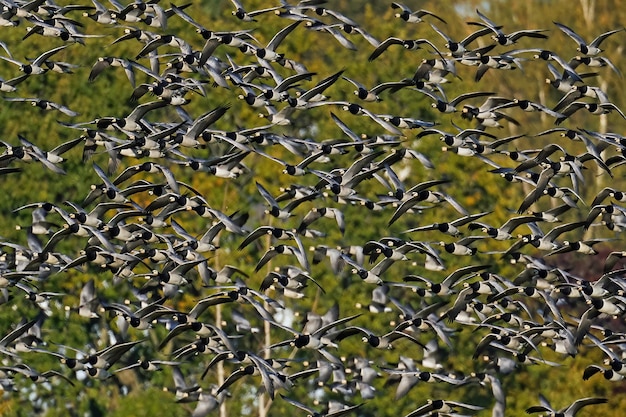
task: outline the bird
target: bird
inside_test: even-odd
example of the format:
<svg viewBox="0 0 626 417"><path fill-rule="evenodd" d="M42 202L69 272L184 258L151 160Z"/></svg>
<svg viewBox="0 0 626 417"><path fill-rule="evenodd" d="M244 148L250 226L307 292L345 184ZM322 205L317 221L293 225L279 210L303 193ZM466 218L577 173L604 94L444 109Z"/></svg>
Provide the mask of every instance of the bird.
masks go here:
<svg viewBox="0 0 626 417"><path fill-rule="evenodd" d="M598 373L602 374L606 380L611 381L620 381L624 379L624 376L610 368L606 369L600 366L592 364L586 367L583 373L583 380L587 381L594 375Z"/></svg>
<svg viewBox="0 0 626 417"><path fill-rule="evenodd" d="M319 219L324 218L334 219L341 233L345 234L346 225L343 211L337 208L327 207L322 207L318 208L314 207L305 215L300 224L297 228L298 233L304 233L311 224Z"/></svg>
<svg viewBox="0 0 626 417"><path fill-rule="evenodd" d="M36 98L28 98L8 97L3 98L7 101L16 102L30 102L32 106L37 107L43 110L56 110L68 116L73 117L77 116L79 113L76 112L63 105L50 101L44 99Z"/></svg>
<svg viewBox="0 0 626 417"><path fill-rule="evenodd" d="M8 80L4 80L0 78L0 91L5 92L13 92L17 90L17 89L16 85L22 82L28 78L29 74L25 73L21 75Z"/></svg>
<svg viewBox="0 0 626 417"><path fill-rule="evenodd" d="M257 57L264 59L268 61L277 61L285 56L276 52L276 50L283 41L301 22L299 20L285 27L275 34L265 47L256 48L254 52Z"/></svg>
<svg viewBox="0 0 626 417"><path fill-rule="evenodd" d="M404 195L401 201L388 223L390 225L396 221L405 213L419 202L427 202L435 205L447 202L461 214L465 216L469 215L466 209L450 196L445 193L437 191L432 191L425 189L420 190L416 189L412 190L410 188Z"/></svg>
<svg viewBox="0 0 626 417"><path fill-rule="evenodd" d="M473 255L477 253L477 248L468 246L472 243L477 240L483 239L483 236L468 236L463 238L456 242L451 242L447 243L442 241L438 244L443 247L446 252L458 256L469 256Z"/></svg>
<svg viewBox="0 0 626 417"><path fill-rule="evenodd" d="M360 313L356 315L349 316L335 320L320 327L314 331L309 333L301 333L279 323L272 321L271 324L293 334L294 338L272 344L266 349L273 349L278 347L287 345L301 349L312 349L321 350L327 346L337 346L334 342L335 338L340 337L342 333L343 329L339 330L331 331L330 330L342 324L346 323L359 317Z"/></svg>
<svg viewBox="0 0 626 417"><path fill-rule="evenodd" d="M511 233L519 226L526 223L542 221L542 217L530 215L532 216L521 216L510 218L500 227L496 228L483 223L475 222L469 223L468 228L470 230L475 230L480 229L490 237L496 240L502 240L511 239L514 237Z"/></svg>
<svg viewBox="0 0 626 417"><path fill-rule="evenodd" d="M424 282L429 291L437 295L449 295L454 293L453 287L457 285L459 280L466 279L470 276L489 267L489 265L471 265L455 270L450 274L440 283L435 283L426 278L416 275L411 274L404 277L402 281L409 281Z"/></svg>
<svg viewBox="0 0 626 417"><path fill-rule="evenodd" d="M621 77L621 72L608 58L601 56L596 57L590 56L574 56L568 63L569 66L574 69L580 65L583 64L589 67L607 67L611 68L617 75Z"/></svg>
<svg viewBox="0 0 626 417"><path fill-rule="evenodd" d="M0 59L2 59L11 63L18 66L21 71L30 76L33 75L40 75L48 71L48 67L46 65L47 60L62 50L68 47L70 45L63 45L58 47L51 49L43 53L36 58L31 62L29 64L25 64L16 60L12 58L0 55Z"/></svg>
<svg viewBox="0 0 626 417"><path fill-rule="evenodd" d="M430 16L435 18L445 24L445 20L431 12L422 9L413 11L403 4L395 2L391 2L391 7L398 10L398 13L395 14L395 17L403 20L409 23L417 23L422 22L422 17L426 16Z"/></svg>
<svg viewBox="0 0 626 417"><path fill-rule="evenodd" d="M60 377L73 386L74 382L70 379L64 375L59 372L54 370L50 370L42 372L37 371L29 366L25 364L19 364L15 366L4 366L0 367L0 371L1 370L6 373L17 373L22 374L28 378L31 382L36 383L41 383L48 382L51 377Z"/></svg>
<svg viewBox="0 0 626 417"><path fill-rule="evenodd" d="M249 353L245 356L249 357L250 365L242 366L226 378L223 384L217 389L216 393L218 394L226 389L235 382L244 376L253 375L260 375L263 383L263 387L271 399L274 399L275 395L275 385L271 376L271 375L275 374L279 376L267 362L263 359L255 355Z"/></svg>
<svg viewBox="0 0 626 417"><path fill-rule="evenodd" d="M446 234L456 237L463 235L459 229L459 227L469 223L469 229L473 231L472 224L477 224L474 221L490 213L488 212L484 212L471 215L464 216L455 220L450 222L434 223L430 225L422 226L406 230L402 233L411 233L421 231L438 230Z"/></svg>
<svg viewBox="0 0 626 417"><path fill-rule="evenodd" d="M600 44L608 37L616 33L620 32L624 30L624 28L612 30L601 34L588 43L579 35L573 30L569 27L561 23L557 22L553 22L560 30L576 42L578 45L577 51L585 55L594 56L599 54L603 51L600 47Z"/></svg>
<svg viewBox="0 0 626 417"><path fill-rule="evenodd" d="M92 67L88 79L89 82L93 82L103 71L110 67L119 67L123 68L127 77L133 88L136 86L134 69L135 67L135 63L131 61L120 58L112 57L99 57L95 64Z"/></svg>
<svg viewBox="0 0 626 417"><path fill-rule="evenodd" d="M21 135L18 135L18 139L22 145L20 149L22 155L21 159L26 160L37 161L39 162L48 169L58 174L65 174L65 171L56 165L64 160L54 152L62 152L65 146L54 150L49 152L41 150L41 149ZM49 155L51 159L48 158Z"/></svg>
<svg viewBox="0 0 626 417"><path fill-rule="evenodd" d="M286 100L291 107L303 109L310 105L311 101L323 93L323 91L330 87L332 85L336 83L338 79L342 76L344 70L341 70L320 81L312 88L303 92L296 97L290 97L286 99Z"/></svg>
<svg viewBox="0 0 626 417"><path fill-rule="evenodd" d="M501 70L509 70L522 69L521 58L515 57L516 53L513 51L512 51L498 55L484 55L477 58L479 64L474 79L476 82L480 81L486 72L491 68Z"/></svg>
<svg viewBox="0 0 626 417"><path fill-rule="evenodd" d="M142 119L147 113L158 108L167 106L167 102L162 100L157 100L147 103L141 104L134 108L127 116L122 118L110 117L98 118L93 121L99 127L105 129L110 129L117 128L132 132L139 132L149 130L146 124Z"/></svg>
<svg viewBox="0 0 626 417"><path fill-rule="evenodd" d="M486 27L470 34L460 41L455 41L431 22L431 27L447 42L444 46L449 50L452 57L461 58L471 51L466 48L472 42L480 37L492 33L492 29L490 27ZM480 48L484 54L489 51L485 49ZM492 46L487 46L487 48L492 48Z"/></svg>
<svg viewBox="0 0 626 417"><path fill-rule="evenodd" d="M368 270L354 261L351 257L342 253L341 258L345 263L352 266L352 273L358 276L364 283L371 284L382 285L383 282L381 275L396 261L390 258L386 258L377 263L375 266Z"/></svg>
<svg viewBox="0 0 626 417"><path fill-rule="evenodd" d="M322 412L318 412L302 403L293 399L283 396L285 395L280 394L281 398L290 404L298 408L307 412L309 416L316 417L338 417L350 413L355 410L360 408L364 404L359 404L350 406L346 406L342 405L339 409L328 409Z"/></svg>
<svg viewBox="0 0 626 417"><path fill-rule="evenodd" d="M431 98L433 99L432 107L443 113L451 113L457 111L456 107L459 103L468 99L479 97L490 96L494 95L494 92L473 92L462 94L449 101L446 99L445 94L442 98L438 97L434 94L424 90L423 92Z"/></svg>
<svg viewBox="0 0 626 417"><path fill-rule="evenodd" d="M590 73L578 74L572 66L558 55L552 51L544 49L531 49L521 50L524 52L536 52L533 57L536 59L541 59L547 61L553 61L560 65L563 70L562 74L553 66L551 62L547 62L547 67L554 79L555 80L546 79L546 83L550 84L558 90L567 93L576 81L582 83L584 78L592 77L598 75L597 73Z"/></svg>
<svg viewBox="0 0 626 417"><path fill-rule="evenodd" d="M355 307L369 310L371 312L377 313L384 312L388 312L392 311L390 307L386 306L388 299L387 294L390 288L388 285L381 285L383 286L378 286L372 290L371 304L365 305L356 302Z"/></svg>
<svg viewBox="0 0 626 417"><path fill-rule="evenodd" d="M259 270L274 257L278 255L291 255L295 256L299 263L305 270L310 272L310 266L306 255L306 251L300 239L295 239L297 245L296 247L282 244L275 246L271 246L263 255L255 267L255 271Z"/></svg>
<svg viewBox="0 0 626 417"><path fill-rule="evenodd" d="M564 116L562 114L552 110L541 104L528 100L524 100L514 99L513 101L518 107L527 112L539 111L557 119Z"/></svg>
<svg viewBox="0 0 626 417"><path fill-rule="evenodd" d="M517 40L523 37L528 37L542 39L546 39L549 37L543 33L547 30L527 29L518 31L507 34L501 31L500 26L497 25L477 9L476 12L483 22L467 22L468 24L481 26L489 28L494 32L492 39L501 45L506 46L516 44Z"/></svg>
<svg viewBox="0 0 626 417"><path fill-rule="evenodd" d="M482 407L470 404L447 400L438 399L433 401L429 399L426 404L422 405L405 416L406 417L415 417L431 415L432 412L441 413L454 413L457 408L462 408L473 411L478 411L484 408Z"/></svg>
<svg viewBox="0 0 626 417"><path fill-rule="evenodd" d="M559 111L564 109L577 100L584 97L590 97L597 100L601 103L605 103L609 102L608 96L601 88L585 85L573 85L567 93L563 97L554 107L554 111Z"/></svg>
<svg viewBox="0 0 626 417"><path fill-rule="evenodd" d="M552 416L574 417L577 414L579 410L586 406L604 404L608 402L608 399L599 397L590 397L579 399L568 406L557 411L552 408L549 403L544 397L540 395L541 404L543 405L527 407L526 412L530 414L543 411L548 413L545 415Z"/></svg>
<svg viewBox="0 0 626 417"><path fill-rule="evenodd" d="M498 110L504 108L500 106L514 106L515 104L513 100L503 97L495 97L491 96L480 106L478 107L466 105L461 110L463 118L468 120L477 119L479 123L477 128L481 130L485 127L500 127L499 120L504 119L514 124L519 125L519 122L510 116Z"/></svg>
<svg viewBox="0 0 626 417"><path fill-rule="evenodd" d="M145 46L136 54L135 59L139 59L147 55L151 52L162 46L171 46L177 48L179 48L180 52L183 56L193 56L193 51L190 45L183 39L174 35L169 34L163 35L156 34L154 38L147 42Z"/></svg>
<svg viewBox="0 0 626 417"><path fill-rule="evenodd" d="M286 219L292 216L292 211L299 205L306 201L313 200L316 196L316 194L312 194L290 201L284 208L280 208L280 207L274 197L270 194L268 190L264 188L261 184L257 182L256 185L259 192L268 204L270 208L266 210L266 214L268 214L279 219Z"/></svg>
<svg viewBox="0 0 626 417"><path fill-rule="evenodd" d="M230 0L233 4L234 10L231 11L232 15L243 21L247 22L251 22L256 21L255 16L265 13L273 11L279 8L279 6L262 9L251 11L246 11L239 0Z"/></svg>
<svg viewBox="0 0 626 417"><path fill-rule="evenodd" d="M341 332L335 340L339 341L355 334L362 334L362 341L377 349L393 349L393 342L401 338L404 338L424 348L424 345L416 339L407 333L402 332L397 330L393 330L383 335L377 335L364 328L357 326L349 326L344 329Z"/></svg>
<svg viewBox="0 0 626 417"><path fill-rule="evenodd" d="M424 44L428 45L435 51L440 55L441 55L436 47L430 40L426 39L402 39L394 37L390 37L379 43L379 44L371 54L368 58L368 61L373 61L376 59L392 45L399 45L403 46L406 50L416 50L421 48ZM396 88L401 86L391 87L392 88Z"/></svg>
<svg viewBox="0 0 626 417"><path fill-rule="evenodd" d="M307 21L305 26L310 29L329 33L338 41L341 46L349 50L357 50L356 45L345 36L342 31L339 30L340 28L347 32L358 32L359 30L364 33L360 28L347 25L339 23L330 25L325 24L319 21ZM367 39L369 39L374 43L378 43L367 32L365 35Z"/></svg>
<svg viewBox="0 0 626 417"><path fill-rule="evenodd" d="M362 84L357 81L352 79L345 76L341 77L354 85L358 89L353 92L360 99L366 101L382 101L378 94L383 91L391 89L396 89L404 87L410 85L409 81L390 82L386 83L382 83L370 89L368 89Z"/></svg>

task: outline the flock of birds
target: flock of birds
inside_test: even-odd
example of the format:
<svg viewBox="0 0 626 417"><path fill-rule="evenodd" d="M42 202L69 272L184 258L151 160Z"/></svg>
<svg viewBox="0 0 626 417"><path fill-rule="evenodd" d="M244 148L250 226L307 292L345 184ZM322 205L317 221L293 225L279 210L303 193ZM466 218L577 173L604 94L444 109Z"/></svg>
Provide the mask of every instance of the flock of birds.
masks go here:
<svg viewBox="0 0 626 417"><path fill-rule="evenodd" d="M172 369L175 401L193 404L193 417L214 413L242 383L313 417L368 414L368 400L387 393L401 400L418 384L477 387L491 393L491 416L504 417L507 399L502 379L529 366L561 366L545 357L576 357L581 349L603 351L604 363L589 365L581 377L622 381L626 375L626 336L606 325L626 312L626 288L619 262L626 252L613 251L603 260L602 276L581 277L551 264L554 255L573 252L580 256L598 256L594 245L613 241L626 226L626 193L605 187L589 202L581 198L587 169L609 178L617 177L625 160L626 136L567 125L575 112L625 119L626 115L594 81L607 70L622 76L602 47L608 37L625 37L624 28L615 28L588 41L563 23L511 32L479 11L468 25L477 30L458 42L445 33L453 18L391 2L398 23L431 26L429 39L375 38L357 21L328 7L323 0L284 1L262 10L248 10L237 0L231 14L247 29L219 32L199 24L202 11L197 5L165 6L158 1L58 6L53 0L1 1L0 24L4 31L25 31L23 38L46 37L56 46L31 59L13 55L11 45L1 42L0 59L7 64L0 85L5 106L26 103L57 114L70 140L48 151L37 145L41 138L18 136L19 144L1 143L0 174L5 185L29 163L40 164L53 181L63 181L65 153L78 147L99 178L81 201L41 201L14 208L32 213L32 223L20 227L25 243L1 240L0 285L3 311L25 296L32 314L8 328L0 340L0 384L6 397L19 396L24 385L89 384L91 379L113 381L123 372L147 373L167 367ZM450 179L437 178L436 155L418 152L412 139L439 136L446 151L481 162L503 189L514 183L526 190L516 213L501 225L487 220L492 212L472 212L445 190ZM368 87L342 70L317 75L280 48L293 32L315 39L330 36L348 50L366 50L372 70L389 48L402 48L407 68L418 62L414 75ZM71 77L76 67L92 65L88 80L97 84L106 72L125 84L135 108L130 113L83 120L72 102L58 103L27 94L31 79ZM500 69L518 77L525 61L540 62L551 76L546 81L563 97L553 106L528 99L499 96L496 91L469 91L449 100L445 84L457 78L457 66L476 66L475 82ZM264 215L251 215L244 209L226 213L211 196L176 178L184 175L243 186L240 181L256 181L256 199L264 202ZM126 44L133 56L105 56L92 63L60 61L65 53L100 36L99 27L117 28L120 36L110 44ZM428 118L380 114L371 110L384 94L390 100L401 89L433 105ZM413 401L418 406L405 417L476 415L486 405L433 397ZM391 225L408 218L416 226L395 237L374 229L383 237L365 242L354 241L354 221L382 217ZM323 115L316 123L336 124L343 137L332 139L283 133L310 108ZM517 122L518 112L536 112L558 125L550 130L500 137L495 128ZM88 346L60 345L58 330L49 326L53 318L88 323L94 342ZM444 352L454 352L461 328L477 336L471 375L452 368ZM265 125L220 130L231 110L230 101L239 99L263 115ZM584 407L606 403L606 398L589 396L557 410L543 396L527 413L571 417ZM249 249L259 259L254 269L217 263L231 251ZM338 302L326 312L303 311L298 299L334 297ZM575 55L569 60L542 48L549 36L570 44ZM212 98L223 103L196 117L184 109L190 100ZM514 264L516 276L499 275L493 264L477 263L477 253ZM363 313L344 316L339 310L365 287L371 299L358 305ZM56 276L84 280L79 295L58 291ZM175 19L195 29L196 37L185 39L168 32L168 23ZM279 28L268 43L259 41L253 30L257 21ZM261 162L276 168L276 183L266 183L254 169ZM28 363L34 356L58 358L58 366L40 370ZM346 355L342 347L349 339L363 339L362 356ZM355 90L353 101L334 101L324 94L336 89ZM554 138L542 149L524 149L530 136ZM324 292L324 270L332 271L341 290ZM579 236L592 229L611 238L565 240L562 235ZM398 263L414 273L400 277L386 272ZM456 256L466 257L465 266L454 271L446 266ZM431 177L421 183L409 171L418 166ZM306 387L313 394L297 398L292 394L294 385ZM113 286L125 297L111 300L101 294ZM436 213L437 223L422 224L421 213ZM368 329L372 323L388 323L385 333ZM328 233L343 236L341 245L325 240ZM192 308L181 308L181 299L193 295ZM94 160L107 154L109 164L102 169ZM483 249L508 243L506 250L489 252ZM366 123L380 134L362 135ZM375 350L404 346L383 356ZM585 152L571 155L568 150L580 145ZM440 117L453 115L452 127ZM510 49L520 44L532 44L532 48ZM294 309L304 324L295 322Z"/></svg>

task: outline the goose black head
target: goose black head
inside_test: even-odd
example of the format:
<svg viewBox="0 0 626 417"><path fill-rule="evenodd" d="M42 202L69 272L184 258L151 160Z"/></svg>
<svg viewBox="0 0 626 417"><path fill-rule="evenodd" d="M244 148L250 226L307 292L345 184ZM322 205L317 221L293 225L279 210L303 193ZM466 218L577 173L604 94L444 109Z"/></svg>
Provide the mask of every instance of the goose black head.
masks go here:
<svg viewBox="0 0 626 417"><path fill-rule="evenodd" d="M349 105L345 106L344 105L344 109L355 115L359 114L362 110L362 106L359 105L354 103L350 103Z"/></svg>
<svg viewBox="0 0 626 417"><path fill-rule="evenodd" d="M159 272L156 274L156 278L161 282L166 283L168 283L170 279L170 275L169 272L165 271L161 272Z"/></svg>
<svg viewBox="0 0 626 417"><path fill-rule="evenodd" d="M619 372L624 369L624 363L617 359L611 359L609 364L614 372Z"/></svg>
<svg viewBox="0 0 626 417"><path fill-rule="evenodd" d="M281 236L286 232L284 229L278 228L272 228L267 232L276 238L282 237Z"/></svg>
<svg viewBox="0 0 626 417"><path fill-rule="evenodd" d="M534 287L525 287L523 290L523 291L526 295L530 297L536 294L537 293L537 289Z"/></svg>
<svg viewBox="0 0 626 417"><path fill-rule="evenodd" d="M501 45L507 45L507 44L509 41L508 37L506 35L502 34L498 34L496 35L492 35L492 39L499 43Z"/></svg>
<svg viewBox="0 0 626 417"><path fill-rule="evenodd" d="M200 331L203 327L203 324L200 322L192 322L190 325L191 329L196 332Z"/></svg>
<svg viewBox="0 0 626 417"><path fill-rule="evenodd" d="M363 88L359 88L359 89L354 91L355 94L358 98L362 99L366 99L369 94L368 90L367 90Z"/></svg>
<svg viewBox="0 0 626 417"><path fill-rule="evenodd" d="M401 13L397 13L395 16L398 18L400 18L405 21L408 21L411 15L409 11L406 10Z"/></svg>
<svg viewBox="0 0 626 417"><path fill-rule="evenodd" d="M74 213L70 214L70 217L77 221L77 222L82 224L86 222L87 220L87 216L86 214L82 212L77 212L79 213Z"/></svg>
<svg viewBox="0 0 626 417"><path fill-rule="evenodd" d="M553 56L552 52L547 50L541 50L539 53L534 56L537 59L550 60Z"/></svg>
<svg viewBox="0 0 626 417"><path fill-rule="evenodd" d="M369 336L365 336L362 338L363 342L367 343L371 346L373 347L377 347L380 345L381 341L380 337L379 337L375 335L367 335Z"/></svg>
<svg viewBox="0 0 626 417"><path fill-rule="evenodd" d="M90 246L85 249L85 255L88 260L91 261L95 260L100 250L98 247Z"/></svg>
<svg viewBox="0 0 626 417"><path fill-rule="evenodd" d="M192 207L192 210L196 212L198 215L202 216L208 212L208 208L204 205L200 205Z"/></svg>
<svg viewBox="0 0 626 417"><path fill-rule="evenodd" d="M63 363L70 369L74 369L77 365L78 363L76 359L72 358L65 358L61 359L62 364Z"/></svg>
<svg viewBox="0 0 626 417"><path fill-rule="evenodd" d="M113 199L117 196L117 192L115 189L111 188L107 188L106 191L105 195L106 193L107 198L112 199Z"/></svg>
<svg viewBox="0 0 626 417"><path fill-rule="evenodd" d="M432 376L433 375L429 372L420 372L418 377L419 377L420 380L426 382L430 380Z"/></svg>
<svg viewBox="0 0 626 417"><path fill-rule="evenodd" d="M368 271L365 269L356 269L352 271L356 274L362 279L366 279L368 276Z"/></svg>
<svg viewBox="0 0 626 417"><path fill-rule="evenodd" d="M437 103L432 103L432 107L442 112L446 110L448 104L440 100L438 100Z"/></svg>
<svg viewBox="0 0 626 417"><path fill-rule="evenodd" d="M421 297L422 297L426 296L427 292L426 289L422 288L414 288L413 291L415 293Z"/></svg>
<svg viewBox="0 0 626 417"><path fill-rule="evenodd" d="M329 186L330 191L335 194L339 194L341 191L341 185L337 183L334 183Z"/></svg>
<svg viewBox="0 0 626 417"><path fill-rule="evenodd" d="M395 189L397 190L393 192L389 192L389 195L396 198L398 200L402 200L405 194L403 190L401 189Z"/></svg>
<svg viewBox="0 0 626 417"><path fill-rule="evenodd" d="M188 318L187 314L181 313L175 313L173 317L174 320L180 324L184 324L187 323L188 319Z"/></svg>
<svg viewBox="0 0 626 417"><path fill-rule="evenodd" d="M402 118L398 116L394 116L394 117L389 118L388 122L397 127L399 127L402 121Z"/></svg>
<svg viewBox="0 0 626 417"><path fill-rule="evenodd" d="M374 210L376 207L375 203L372 201L366 200L368 201L362 201L361 204L366 207L366 208L370 210Z"/></svg>
<svg viewBox="0 0 626 417"><path fill-rule="evenodd" d="M275 206L273 206L268 210L266 210L266 214L269 214L275 217L278 217L280 213L280 211L279 207Z"/></svg>
<svg viewBox="0 0 626 417"><path fill-rule="evenodd" d="M287 164L283 172L289 175L294 175L296 174L298 170L295 166Z"/></svg>
<svg viewBox="0 0 626 417"><path fill-rule="evenodd" d="M427 190L423 190L419 192L417 198L418 201L422 201L428 199L431 194L431 192Z"/></svg>
<svg viewBox="0 0 626 417"><path fill-rule="evenodd" d="M442 400L430 400L427 402L431 403L433 409L436 410L441 409L444 405L444 401Z"/></svg>
<svg viewBox="0 0 626 417"><path fill-rule="evenodd" d="M563 287L559 289L559 292L565 295L565 296L569 296L573 291L573 288L571 287Z"/></svg>
<svg viewBox="0 0 626 417"><path fill-rule="evenodd" d="M406 49L411 50L415 50L420 48L420 47L419 43L414 40L407 40L403 41L403 47Z"/></svg>
<svg viewBox="0 0 626 417"><path fill-rule="evenodd" d="M483 372L475 372L477 373L472 373L472 376L476 378L480 381L484 381L486 378L486 376L487 374Z"/></svg>
<svg viewBox="0 0 626 417"><path fill-rule="evenodd" d="M304 347L309 343L311 339L310 335L298 335L294 340L293 342L292 342L294 346L298 348L302 348Z"/></svg>
<svg viewBox="0 0 626 417"><path fill-rule="evenodd" d="M20 159L24 158L26 154L22 146L18 146L16 147L12 147L11 150L11 155L12 155L17 158Z"/></svg>

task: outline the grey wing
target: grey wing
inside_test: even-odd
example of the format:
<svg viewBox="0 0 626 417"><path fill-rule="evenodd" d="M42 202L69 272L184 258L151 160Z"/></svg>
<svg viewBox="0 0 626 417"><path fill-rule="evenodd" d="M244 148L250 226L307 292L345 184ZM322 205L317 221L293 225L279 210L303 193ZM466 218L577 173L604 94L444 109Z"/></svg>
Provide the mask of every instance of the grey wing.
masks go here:
<svg viewBox="0 0 626 417"><path fill-rule="evenodd" d="M93 66L89 75L88 80L89 82L93 82L98 75L103 71L110 66L110 63L105 59L99 59Z"/></svg>
<svg viewBox="0 0 626 417"><path fill-rule="evenodd" d="M73 117L77 116L79 113L76 112L63 105L56 103L51 103L51 106L64 114L68 116Z"/></svg>
<svg viewBox="0 0 626 417"><path fill-rule="evenodd" d="M292 31L303 21L299 20L286 27L279 31L270 41L267 45L267 49L271 50L275 50L291 31Z"/></svg>
<svg viewBox="0 0 626 417"><path fill-rule="evenodd" d="M244 248L254 241L255 240L264 235L270 234L273 229L271 226L261 226L249 234L241 243L238 248L240 250Z"/></svg>
<svg viewBox="0 0 626 417"><path fill-rule="evenodd" d="M618 29L606 32L596 37L589 45L590 46L598 48L601 43L609 36L615 33L617 33L624 30L623 27L622 29Z"/></svg>
<svg viewBox="0 0 626 417"><path fill-rule="evenodd" d="M61 50L64 49L70 45L62 45L62 46L55 48L52 49L43 53L33 61L33 65L35 65L39 66L43 63L49 58Z"/></svg>
<svg viewBox="0 0 626 417"><path fill-rule="evenodd" d="M585 45L587 44L585 40L579 35L577 33L567 26L563 24L557 22L553 22L557 27L576 42L581 45Z"/></svg>
<svg viewBox="0 0 626 417"><path fill-rule="evenodd" d="M262 197L263 197L270 206L279 206L274 198L260 183L256 182L257 188Z"/></svg>

